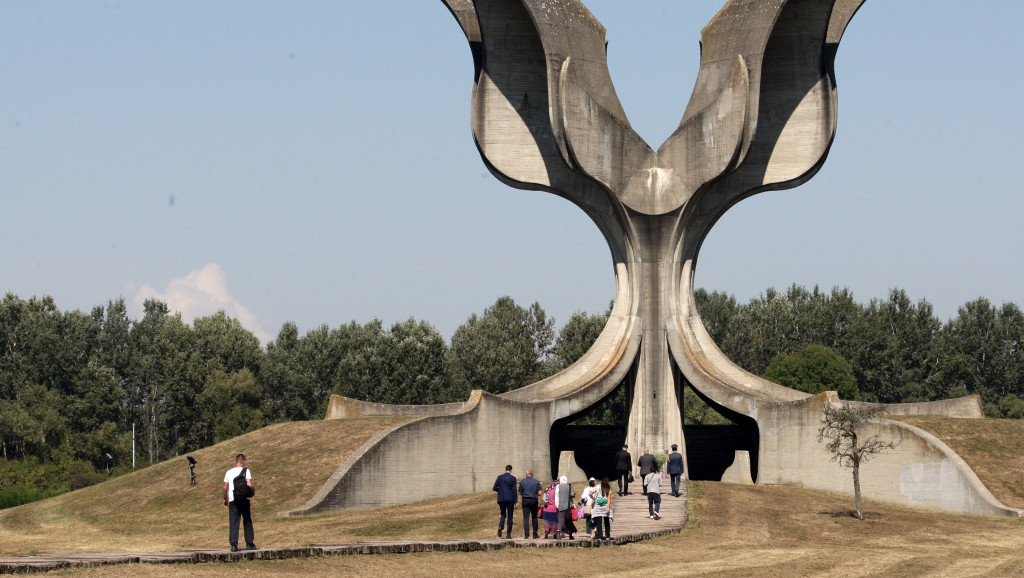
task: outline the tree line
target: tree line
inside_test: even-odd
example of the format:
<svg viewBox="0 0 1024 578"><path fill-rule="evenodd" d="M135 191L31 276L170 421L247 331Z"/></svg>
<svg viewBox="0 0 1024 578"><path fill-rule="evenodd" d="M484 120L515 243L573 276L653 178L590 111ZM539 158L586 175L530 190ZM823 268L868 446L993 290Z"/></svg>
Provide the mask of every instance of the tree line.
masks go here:
<svg viewBox="0 0 1024 578"><path fill-rule="evenodd" d="M956 317L942 323L927 300L912 301L903 289L891 289L887 299L873 299L867 304L858 304L848 289L835 288L828 292L794 285L784 292L770 289L743 305L726 293L697 291L698 308L710 334L725 354L751 373L766 375L774 358L782 354L794 356L807 348L827 348L848 362L856 382L848 397L858 397L865 401L887 403L931 401L975 394L981 397L987 417L1024 418L1024 314L1016 304L1007 303L997 306L985 298L977 298L961 306Z"/></svg>
<svg viewBox="0 0 1024 578"><path fill-rule="evenodd" d="M119 471L131 467L133 457L143 465L186 453L273 423L322 418L331 393L380 403L413 404L465 401L473 388L499 394L550 376L571 364L589 348L606 323L609 313L574 313L559 330L537 302L524 308L505 296L458 327L448 341L429 323L412 319L385 327L380 320L314 328L301 336L295 323L286 322L266 348L236 320L221 312L186 322L160 301L146 300L141 319L129 319L123 298L85 312L60 310L51 297L23 299L7 292L0 303L0 503L3 488L52 490L57 479L64 489L90 484L103 475L110 455ZM887 299L858 305L846 288L826 292L794 286L783 293L772 289L742 305L727 293L697 291L698 307L711 335L729 357L748 370L762 376L779 354L794 356L783 369L796 376L801 366L792 364L810 346L829 351L849 365L856 382L851 397L880 402L923 401L978 393L989 416L1023 418L1024 316L1014 303L996 307L983 298L967 303L951 321L940 323L927 301L912 302L902 290L893 290ZM626 420L625 394L621 391L585 418L587 423L621 424ZM688 392L685 405L687 423L714 423L722 420Z"/></svg>

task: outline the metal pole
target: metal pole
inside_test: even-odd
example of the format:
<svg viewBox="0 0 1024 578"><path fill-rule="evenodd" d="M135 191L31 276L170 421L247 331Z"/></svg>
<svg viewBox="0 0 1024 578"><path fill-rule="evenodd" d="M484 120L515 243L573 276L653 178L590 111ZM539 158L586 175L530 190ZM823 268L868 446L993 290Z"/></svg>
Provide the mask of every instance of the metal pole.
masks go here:
<svg viewBox="0 0 1024 578"><path fill-rule="evenodd" d="M135 461L136 461L135 455L136 451L135 444L136 440L135 439L135 424L133 421L133 426L132 449L132 469L134 470L136 465Z"/></svg>

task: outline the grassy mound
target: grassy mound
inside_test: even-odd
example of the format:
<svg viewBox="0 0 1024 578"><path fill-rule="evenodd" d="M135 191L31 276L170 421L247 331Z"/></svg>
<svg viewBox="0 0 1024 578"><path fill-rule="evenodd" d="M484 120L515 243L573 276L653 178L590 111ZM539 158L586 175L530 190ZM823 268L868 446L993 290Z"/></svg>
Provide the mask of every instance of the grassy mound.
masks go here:
<svg viewBox="0 0 1024 578"><path fill-rule="evenodd" d="M996 419L966 419L911 417L899 417L901 421L921 428L935 435L954 450L970 466L993 495L1006 505L1017 508L1024 508L1024 454L1020 441L1024 439L1024 420Z"/></svg>
<svg viewBox="0 0 1024 578"><path fill-rule="evenodd" d="M346 457L379 432L409 419L405 417L299 422L271 426L195 452L197 484L190 487L187 461L183 456L67 494L0 511L0 555L23 554L34 552L132 551L218 547L226 546L227 510L222 505L223 475L233 464L234 454L245 453L256 484L257 496L252 503L258 539L272 537L268 533L279 513L302 506L326 481ZM286 541L289 546L308 543L300 534ZM282 525L294 528L294 520Z"/></svg>

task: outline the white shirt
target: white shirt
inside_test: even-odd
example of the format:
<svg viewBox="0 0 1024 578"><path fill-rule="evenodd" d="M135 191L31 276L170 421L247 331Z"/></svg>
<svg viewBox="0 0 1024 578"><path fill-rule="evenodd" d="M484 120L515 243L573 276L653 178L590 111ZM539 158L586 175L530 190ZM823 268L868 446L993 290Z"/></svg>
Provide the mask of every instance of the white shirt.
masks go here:
<svg viewBox="0 0 1024 578"><path fill-rule="evenodd" d="M234 501L234 493L233 480L242 472L242 467L236 466L227 471L224 478L224 482L228 484L228 498L229 502ZM246 480L252 480L251 470L247 469L246 472Z"/></svg>
<svg viewBox="0 0 1024 578"><path fill-rule="evenodd" d="M583 491L581 495L581 500L584 500L585 505L590 503L591 495L600 488L597 486L587 486Z"/></svg>

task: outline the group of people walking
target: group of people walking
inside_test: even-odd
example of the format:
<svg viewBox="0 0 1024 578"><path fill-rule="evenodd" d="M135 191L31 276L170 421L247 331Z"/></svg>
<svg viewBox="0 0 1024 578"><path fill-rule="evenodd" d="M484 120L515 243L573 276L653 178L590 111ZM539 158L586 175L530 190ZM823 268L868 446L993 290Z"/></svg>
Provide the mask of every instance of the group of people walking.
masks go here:
<svg viewBox="0 0 1024 578"><path fill-rule="evenodd" d="M578 530L574 521L585 520L587 535L594 540L610 540L611 522L614 518L611 485L606 476L600 483L591 476L577 503L575 491L565 476L553 480L546 488L535 478L532 470L527 470L526 475L520 482L512 473L512 465L507 465L504 473L498 476L493 487L501 511L498 529L498 538L512 539L513 518L520 496L522 501L524 539L532 538L538 540L540 522L544 527L544 539L559 539L566 535L571 541ZM648 500L649 519L660 519L662 474L656 458L646 448L638 463L644 492ZM629 483L633 481L631 456L626 445L615 455L615 469L617 473L617 496L630 495ZM671 445L672 451L667 457L666 468L671 480L671 495L678 497L684 466L683 458L676 443Z"/></svg>
<svg viewBox="0 0 1024 578"><path fill-rule="evenodd" d="M645 447L644 452L637 462L640 472L644 493L648 499L649 519L660 519L661 491L662 474L656 458L650 454L650 450ZM619 496L630 495L629 484L633 481L632 468L632 457L628 450L628 445L624 444L615 457L615 467L617 474L617 492ZM666 463L666 471L670 475L671 493L674 497L679 497L679 491L684 470L684 461L677 444L671 444L672 451L668 456Z"/></svg>
<svg viewBox="0 0 1024 578"><path fill-rule="evenodd" d="M528 470L525 477L520 482L512 473L512 465L507 465L504 472L496 479L493 489L497 494L497 500L501 511L498 529L498 538L512 539L513 513L521 496L522 507L524 539L532 538L539 539L539 527L542 522L544 529L544 539L560 539L564 536L573 541L578 530L575 522L585 518L587 533L593 539L610 539L610 485L606 477L600 488L595 488L595 481L592 477L588 486L577 503L575 490L564 475L552 481L546 488L534 476L532 470ZM595 536L594 529L596 525L592 519L605 518L603 535L599 530Z"/></svg>

